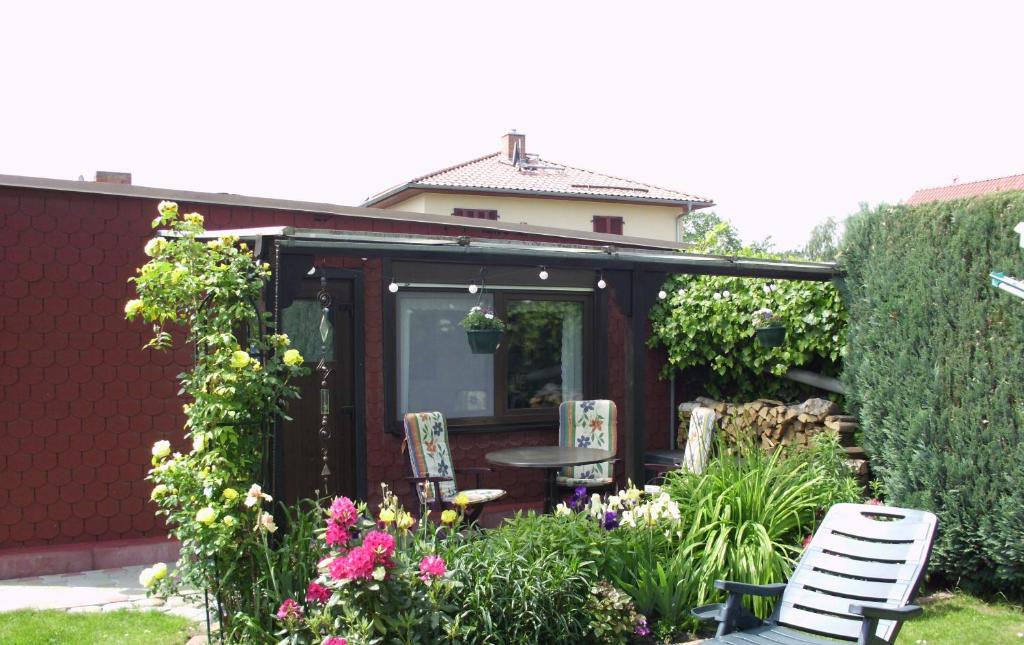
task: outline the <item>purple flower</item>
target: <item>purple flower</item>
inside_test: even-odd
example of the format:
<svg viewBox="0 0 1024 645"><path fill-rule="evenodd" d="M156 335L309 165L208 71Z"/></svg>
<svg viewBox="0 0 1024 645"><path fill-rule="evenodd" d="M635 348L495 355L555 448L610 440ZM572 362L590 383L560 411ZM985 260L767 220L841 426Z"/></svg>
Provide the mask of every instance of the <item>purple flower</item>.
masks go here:
<svg viewBox="0 0 1024 645"><path fill-rule="evenodd" d="M635 626L634 633L639 636L646 636L650 634L650 630L645 617L640 617Z"/></svg>
<svg viewBox="0 0 1024 645"><path fill-rule="evenodd" d="M582 436L577 439L577 447L585 448L589 447L591 442L591 437Z"/></svg>
<svg viewBox="0 0 1024 645"><path fill-rule="evenodd" d="M581 486L576 488L572 496L571 496L566 500L566 504L572 511L581 511L586 507L589 502L589 498L587 494L587 490L585 486Z"/></svg>
<svg viewBox="0 0 1024 645"><path fill-rule="evenodd" d="M602 527L607 530L611 530L618 527L620 524L620 519L618 513L614 511L607 511L605 514L601 522Z"/></svg>
<svg viewBox="0 0 1024 645"><path fill-rule="evenodd" d="M584 401L580 402L581 411L585 412L595 410L595 401Z"/></svg>

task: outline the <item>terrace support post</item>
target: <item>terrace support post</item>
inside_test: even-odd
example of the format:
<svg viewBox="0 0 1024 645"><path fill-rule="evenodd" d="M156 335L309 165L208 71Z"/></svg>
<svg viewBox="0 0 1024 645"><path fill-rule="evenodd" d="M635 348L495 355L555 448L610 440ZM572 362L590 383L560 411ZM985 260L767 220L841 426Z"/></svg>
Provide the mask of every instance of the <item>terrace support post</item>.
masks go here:
<svg viewBox="0 0 1024 645"><path fill-rule="evenodd" d="M647 420L646 415L646 342L649 310L657 299L658 292L667 277L667 273L633 270L631 280L629 322L626 335L626 422L624 463L626 475L638 486L644 485L644 456L646 449Z"/></svg>

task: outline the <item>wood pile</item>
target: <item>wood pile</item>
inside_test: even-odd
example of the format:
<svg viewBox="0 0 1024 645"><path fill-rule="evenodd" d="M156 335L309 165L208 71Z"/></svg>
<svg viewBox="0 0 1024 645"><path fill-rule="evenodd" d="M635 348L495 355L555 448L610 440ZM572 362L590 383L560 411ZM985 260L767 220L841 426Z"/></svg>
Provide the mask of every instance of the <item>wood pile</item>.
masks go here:
<svg viewBox="0 0 1024 645"><path fill-rule="evenodd" d="M813 398L799 404L788 405L780 401L761 399L747 403L730 403L699 397L695 401L684 403L679 406L680 425L678 435L679 448L685 448L689 425L689 417L693 409L699 406L711 408L716 411L718 431L728 444L751 440L771 454L781 446L795 445L799 449L807 446L815 435L829 430L839 433L841 445L846 449L850 467L864 484L869 476L868 463L862 449L855 446L854 434L859 426L856 417L841 414L837 404L826 399Z"/></svg>

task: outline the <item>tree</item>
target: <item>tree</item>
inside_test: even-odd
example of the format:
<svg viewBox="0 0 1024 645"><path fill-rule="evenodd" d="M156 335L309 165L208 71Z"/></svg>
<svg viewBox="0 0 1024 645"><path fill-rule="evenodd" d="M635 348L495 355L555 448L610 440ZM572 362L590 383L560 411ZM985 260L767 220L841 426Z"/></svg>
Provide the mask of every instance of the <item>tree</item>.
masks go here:
<svg viewBox="0 0 1024 645"><path fill-rule="evenodd" d="M839 224L833 217L828 217L825 221L818 224L812 229L809 239L801 254L810 260L825 261L835 261L838 253L839 241Z"/></svg>
<svg viewBox="0 0 1024 645"><path fill-rule="evenodd" d="M682 241L687 243L694 244L699 250L724 254L734 254L742 248L742 243L735 227L727 220L710 211L697 211L684 218L682 225Z"/></svg>

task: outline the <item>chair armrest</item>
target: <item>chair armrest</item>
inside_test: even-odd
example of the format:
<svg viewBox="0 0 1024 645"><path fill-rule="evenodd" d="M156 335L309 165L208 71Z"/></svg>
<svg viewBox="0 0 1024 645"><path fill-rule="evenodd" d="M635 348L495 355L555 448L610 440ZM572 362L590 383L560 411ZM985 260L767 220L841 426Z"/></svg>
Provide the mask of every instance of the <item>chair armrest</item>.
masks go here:
<svg viewBox="0 0 1024 645"><path fill-rule="evenodd" d="M705 605L692 608L690 614L702 622L711 621L711 620L720 621L723 615L725 607L725 603L715 603L713 604Z"/></svg>
<svg viewBox="0 0 1024 645"><path fill-rule="evenodd" d="M455 468L455 472L460 473L485 473L494 472L494 469L490 467L481 467L472 466L468 467L459 467Z"/></svg>
<svg viewBox="0 0 1024 645"><path fill-rule="evenodd" d="M405 479L408 481L419 482L426 482L431 483L448 481L452 481L454 477L448 476L435 476L425 477L411 476L407 476Z"/></svg>
<svg viewBox="0 0 1024 645"><path fill-rule="evenodd" d="M761 597L774 597L782 594L787 587L787 583L775 583L764 585L758 585L722 580L718 580L714 583L716 588L730 593L737 593L743 595L749 595Z"/></svg>
<svg viewBox="0 0 1024 645"><path fill-rule="evenodd" d="M865 602L852 603L849 608L850 613L861 617L879 620L890 620L901 621L911 619L922 615L923 610L920 606L911 604L896 607L879 603L863 601Z"/></svg>

